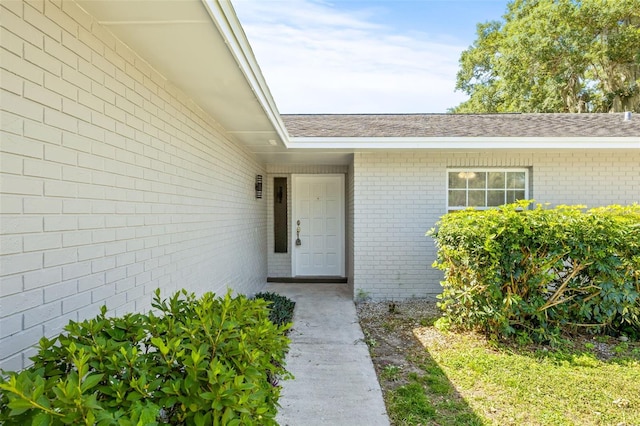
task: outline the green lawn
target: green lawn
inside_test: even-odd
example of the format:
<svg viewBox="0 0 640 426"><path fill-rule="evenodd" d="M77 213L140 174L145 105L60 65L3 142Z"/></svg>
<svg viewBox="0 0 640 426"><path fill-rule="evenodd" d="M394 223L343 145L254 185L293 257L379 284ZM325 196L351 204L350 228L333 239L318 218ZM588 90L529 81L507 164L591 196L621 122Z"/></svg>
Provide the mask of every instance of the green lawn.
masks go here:
<svg viewBox="0 0 640 426"><path fill-rule="evenodd" d="M578 348L569 346L557 350L499 348L472 334L441 333L432 327L422 327L415 330L417 335L427 336L420 339L425 348L411 355L413 364L419 367L419 372L412 372L407 377L408 383L389 392L387 398L390 414L395 424L418 425L432 424L453 425L640 425L640 348L624 342L606 343L594 341ZM598 358L596 348L608 347L609 359L605 361Z"/></svg>
<svg viewBox="0 0 640 426"><path fill-rule="evenodd" d="M640 342L625 341L605 336L581 336L567 337L556 347L534 345L496 344L477 334L441 331L434 324L441 315L433 302L415 300L395 303L392 308L386 302L363 304L358 307L360 320L384 396L392 426L415 425L463 426L472 425L587 425L640 426Z"/></svg>

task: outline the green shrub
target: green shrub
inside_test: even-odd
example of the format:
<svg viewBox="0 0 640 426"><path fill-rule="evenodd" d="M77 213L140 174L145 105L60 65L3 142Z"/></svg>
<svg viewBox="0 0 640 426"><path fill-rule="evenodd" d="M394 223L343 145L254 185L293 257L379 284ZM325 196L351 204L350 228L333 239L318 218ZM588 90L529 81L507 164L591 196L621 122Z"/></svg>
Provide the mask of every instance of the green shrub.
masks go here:
<svg viewBox="0 0 640 426"><path fill-rule="evenodd" d="M269 317L272 322L277 325L285 325L292 322L293 315L295 306L295 302L284 296L271 292L263 292L255 295L255 299L261 299L269 302Z"/></svg>
<svg viewBox="0 0 640 426"><path fill-rule="evenodd" d="M640 206L609 206L585 211L579 206L562 206L548 210L540 206L528 210L529 202L521 202L496 209L482 211L466 210L445 215L428 234L435 238L439 254L433 266L444 270L443 292L439 304L452 326L475 329L500 337L516 334L538 340L551 340L563 329L586 328L595 331L640 333Z"/></svg>
<svg viewBox="0 0 640 426"><path fill-rule="evenodd" d="M4 378L0 378L0 424L11 425L91 424L104 425L225 425L276 424L274 420L280 389L272 384L273 377L290 378L282 366L289 341L285 334L287 326L276 326L268 318L267 302L259 299L249 300L243 296L217 298L209 292L198 299L184 290L163 301L157 291L152 305L159 314L130 314L116 318L107 318L105 306L96 318L78 323L70 322L65 328L66 332L51 340L43 338L37 355L33 357L33 366L19 373L3 372Z"/></svg>

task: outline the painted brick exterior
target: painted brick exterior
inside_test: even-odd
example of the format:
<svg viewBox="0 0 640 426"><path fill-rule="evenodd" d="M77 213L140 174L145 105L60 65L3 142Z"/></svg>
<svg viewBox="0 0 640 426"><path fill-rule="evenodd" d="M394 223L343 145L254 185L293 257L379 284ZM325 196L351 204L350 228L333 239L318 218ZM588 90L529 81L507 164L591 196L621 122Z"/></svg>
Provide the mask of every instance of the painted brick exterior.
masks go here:
<svg viewBox="0 0 640 426"><path fill-rule="evenodd" d="M462 154L416 152L406 153L355 153L353 168L354 189L353 194L353 264L354 296L365 295L374 299L402 299L416 297L433 297L440 292L441 273L431 267L436 253L432 239L424 235L446 211L446 169L454 167L526 167L530 169L530 197L540 203L563 204L582 204L592 207L611 204L628 204L640 201L640 152L636 150L624 152L585 151L572 152L523 152L513 153L497 152Z"/></svg>
<svg viewBox="0 0 640 426"><path fill-rule="evenodd" d="M12 370L24 368L38 338L57 334L68 321L94 316L105 303L112 314L149 310L153 291L159 287L165 296L183 287L198 294L208 291L224 293L228 285L239 292L252 294L263 287L267 273L266 201L254 199L254 175L267 173L251 154L232 143L213 118L208 115L73 2L33 1L0 1L1 27L1 171L0 192L2 197L0 277L0 368Z"/></svg>
<svg viewBox="0 0 640 426"><path fill-rule="evenodd" d="M274 253L273 218L273 177L289 178L289 212L291 208L291 174L345 174L346 272L355 297L394 299L434 296L440 292L441 273L431 267L435 254L434 243L425 234L446 211L446 169L457 167L527 167L530 171L530 196L539 202L595 205L640 202L640 150L454 153L419 151L356 152L350 165L262 165L252 153L234 143L216 121L71 0L39 0L31 1L0 1L0 328L0 369L17 370L26 366L39 337L56 335L68 321L93 317L104 304L113 315L148 310L155 288L168 295L182 288L198 293L234 291L249 294L262 290L266 277L290 277L292 253ZM256 174L264 175L263 200L255 200L254 183Z"/></svg>
<svg viewBox="0 0 640 426"><path fill-rule="evenodd" d="M355 216L354 211L354 163L352 158L346 178L346 224L345 228L346 236L346 271L351 292L356 299L358 295L354 291L354 220Z"/></svg>

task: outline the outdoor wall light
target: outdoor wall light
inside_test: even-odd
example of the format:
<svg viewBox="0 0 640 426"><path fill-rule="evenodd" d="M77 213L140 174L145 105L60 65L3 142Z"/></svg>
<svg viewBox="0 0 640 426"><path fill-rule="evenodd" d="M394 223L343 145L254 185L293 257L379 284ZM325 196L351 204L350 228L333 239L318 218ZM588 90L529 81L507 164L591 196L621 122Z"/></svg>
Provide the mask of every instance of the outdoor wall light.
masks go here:
<svg viewBox="0 0 640 426"><path fill-rule="evenodd" d="M461 179L474 179L476 176L475 172L460 172L459 174L458 172L458 177Z"/></svg>
<svg viewBox="0 0 640 426"><path fill-rule="evenodd" d="M255 184L255 195L256 199L261 199L262 197L262 179L263 179L262 175L256 175Z"/></svg>

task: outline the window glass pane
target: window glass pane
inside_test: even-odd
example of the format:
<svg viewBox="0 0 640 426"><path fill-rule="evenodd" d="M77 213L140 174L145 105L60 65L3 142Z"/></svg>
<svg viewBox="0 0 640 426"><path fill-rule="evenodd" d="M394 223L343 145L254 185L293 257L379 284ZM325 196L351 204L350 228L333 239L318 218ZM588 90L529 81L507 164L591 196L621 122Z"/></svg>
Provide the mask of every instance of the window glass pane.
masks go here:
<svg viewBox="0 0 640 426"><path fill-rule="evenodd" d="M505 191L503 190L498 191L496 190L489 190L487 196L487 206L499 206L505 204Z"/></svg>
<svg viewBox="0 0 640 426"><path fill-rule="evenodd" d="M523 190L510 190L508 191L507 192L507 203L512 203L519 200L524 200L525 198L525 191Z"/></svg>
<svg viewBox="0 0 640 426"><path fill-rule="evenodd" d="M495 189L504 189L505 187L505 173L503 172L489 172L488 175L488 188Z"/></svg>
<svg viewBox="0 0 640 426"><path fill-rule="evenodd" d="M449 172L449 188L459 188L463 189L466 188L466 180L465 175L461 172Z"/></svg>
<svg viewBox="0 0 640 426"><path fill-rule="evenodd" d="M288 194L286 177L274 177L274 201L273 205L274 229L274 251L277 253L287 253L288 249L288 223L287 198Z"/></svg>
<svg viewBox="0 0 640 426"><path fill-rule="evenodd" d="M512 189L525 189L525 172L507 172L507 188Z"/></svg>
<svg viewBox="0 0 640 426"><path fill-rule="evenodd" d="M464 207L471 207L482 208L495 207L525 199L525 195L528 184L525 170L510 169L479 171L472 169L454 171L448 171L448 209L458 209Z"/></svg>
<svg viewBox="0 0 640 426"><path fill-rule="evenodd" d="M483 190L470 190L468 194L468 206L481 207L482 207L486 206L485 201L485 196L486 192Z"/></svg>
<svg viewBox="0 0 640 426"><path fill-rule="evenodd" d="M449 200L448 198L449 207L458 207L462 206L462 207L466 206L466 191L464 190L449 190Z"/></svg>
<svg viewBox="0 0 640 426"><path fill-rule="evenodd" d="M468 179L469 187L470 188L482 188L482 189L486 188L486 174L488 173L483 172L479 172L477 173L471 174Z"/></svg>

